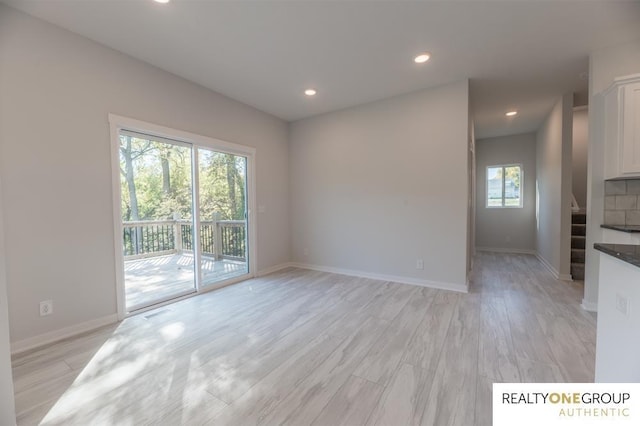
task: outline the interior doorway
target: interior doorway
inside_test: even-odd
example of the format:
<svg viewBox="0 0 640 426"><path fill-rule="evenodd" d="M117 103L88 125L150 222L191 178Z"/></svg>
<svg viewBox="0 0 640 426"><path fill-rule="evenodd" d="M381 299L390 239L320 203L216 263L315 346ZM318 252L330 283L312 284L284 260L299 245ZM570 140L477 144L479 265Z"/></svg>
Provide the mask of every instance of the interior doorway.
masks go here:
<svg viewBox="0 0 640 426"><path fill-rule="evenodd" d="M570 271L572 279L578 281L584 281L586 257L587 190L588 150L588 106L573 107L572 152L572 207L571 238L571 258Z"/></svg>

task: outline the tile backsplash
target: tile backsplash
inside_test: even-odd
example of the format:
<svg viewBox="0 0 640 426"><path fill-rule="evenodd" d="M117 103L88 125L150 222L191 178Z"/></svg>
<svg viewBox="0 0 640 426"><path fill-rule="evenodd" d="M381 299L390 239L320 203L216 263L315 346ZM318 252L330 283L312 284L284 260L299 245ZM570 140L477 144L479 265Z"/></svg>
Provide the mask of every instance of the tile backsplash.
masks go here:
<svg viewBox="0 0 640 426"><path fill-rule="evenodd" d="M626 180L605 181L605 201L604 224L609 225L640 225L640 179L630 179Z"/></svg>

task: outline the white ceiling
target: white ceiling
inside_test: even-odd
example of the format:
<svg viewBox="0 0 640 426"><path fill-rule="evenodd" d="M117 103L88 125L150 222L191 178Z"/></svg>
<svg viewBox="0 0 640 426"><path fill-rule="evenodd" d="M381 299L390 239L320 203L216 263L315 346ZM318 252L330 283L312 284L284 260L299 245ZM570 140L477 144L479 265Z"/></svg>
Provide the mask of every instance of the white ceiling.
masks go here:
<svg viewBox="0 0 640 426"><path fill-rule="evenodd" d="M472 105L478 138L532 131L537 129L557 97L569 91L577 92L582 99L586 99L588 54L597 49L640 38L640 2L597 1L412 1L217 1L173 0L165 6L149 0L60 0L56 1L4 0L7 4L286 120L291 121L412 91L441 85L467 78L471 79ZM411 59L424 49L432 52L432 59L424 65L415 65ZM301 93L308 87L318 88L318 95L310 100ZM521 112L516 118L506 119L503 113L513 107Z"/></svg>

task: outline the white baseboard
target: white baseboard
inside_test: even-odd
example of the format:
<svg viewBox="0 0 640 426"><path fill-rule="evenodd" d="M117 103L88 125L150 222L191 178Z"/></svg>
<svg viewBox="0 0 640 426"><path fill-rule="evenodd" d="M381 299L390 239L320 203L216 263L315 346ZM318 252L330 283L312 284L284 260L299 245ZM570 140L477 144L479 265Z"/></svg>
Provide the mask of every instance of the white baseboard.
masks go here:
<svg viewBox="0 0 640 426"><path fill-rule="evenodd" d="M410 277L396 276L372 273L361 271L317 265L293 262L289 266L305 269L338 274L366 278L383 281L387 281L418 286L459 292L464 293L468 293L468 286L461 284L450 283L425 280Z"/></svg>
<svg viewBox="0 0 640 426"><path fill-rule="evenodd" d="M476 251L489 252L503 253L522 254L526 254L535 255L537 254L535 250L526 249L508 248L503 248L483 247L476 247Z"/></svg>
<svg viewBox="0 0 640 426"><path fill-rule="evenodd" d="M592 312L597 312L598 308L597 303L596 303L583 299L581 305L582 308L587 311Z"/></svg>
<svg viewBox="0 0 640 426"><path fill-rule="evenodd" d="M360 271L316 265L292 262L288 262L263 269L256 273L257 277L267 275L289 267L294 267L325 272L380 280L453 291L467 293L468 291L468 286L458 284L425 280L415 278L371 273ZM13 355L32 350L47 345L118 322L118 314L113 314L107 316L88 321L29 338L17 341L11 343L11 354Z"/></svg>
<svg viewBox="0 0 640 426"><path fill-rule="evenodd" d="M554 278L558 279L559 275L558 271L544 258L538 253L535 254L537 258L547 270L551 273Z"/></svg>
<svg viewBox="0 0 640 426"><path fill-rule="evenodd" d="M11 343L11 353L12 355L28 351L43 346L54 343L67 338L75 336L82 333L88 332L107 325L118 322L118 318L117 314L113 314L107 316L88 321L36 336Z"/></svg>
<svg viewBox="0 0 640 426"><path fill-rule="evenodd" d="M270 267L262 269L256 273L256 277L260 277L271 274L286 268L294 266L291 262L287 262Z"/></svg>
<svg viewBox="0 0 640 426"><path fill-rule="evenodd" d="M534 253L537 258L545 267L552 275L555 279L562 281L573 281L571 274L561 274L543 257L538 253Z"/></svg>

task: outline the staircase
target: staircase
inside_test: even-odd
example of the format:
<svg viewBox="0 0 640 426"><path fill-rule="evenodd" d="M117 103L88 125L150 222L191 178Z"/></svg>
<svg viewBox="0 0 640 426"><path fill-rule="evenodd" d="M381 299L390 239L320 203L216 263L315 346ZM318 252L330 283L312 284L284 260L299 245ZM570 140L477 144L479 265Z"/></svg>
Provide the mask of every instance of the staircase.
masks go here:
<svg viewBox="0 0 640 426"><path fill-rule="evenodd" d="M571 258L570 270L573 280L584 280L585 255L586 213L579 212L572 213Z"/></svg>

